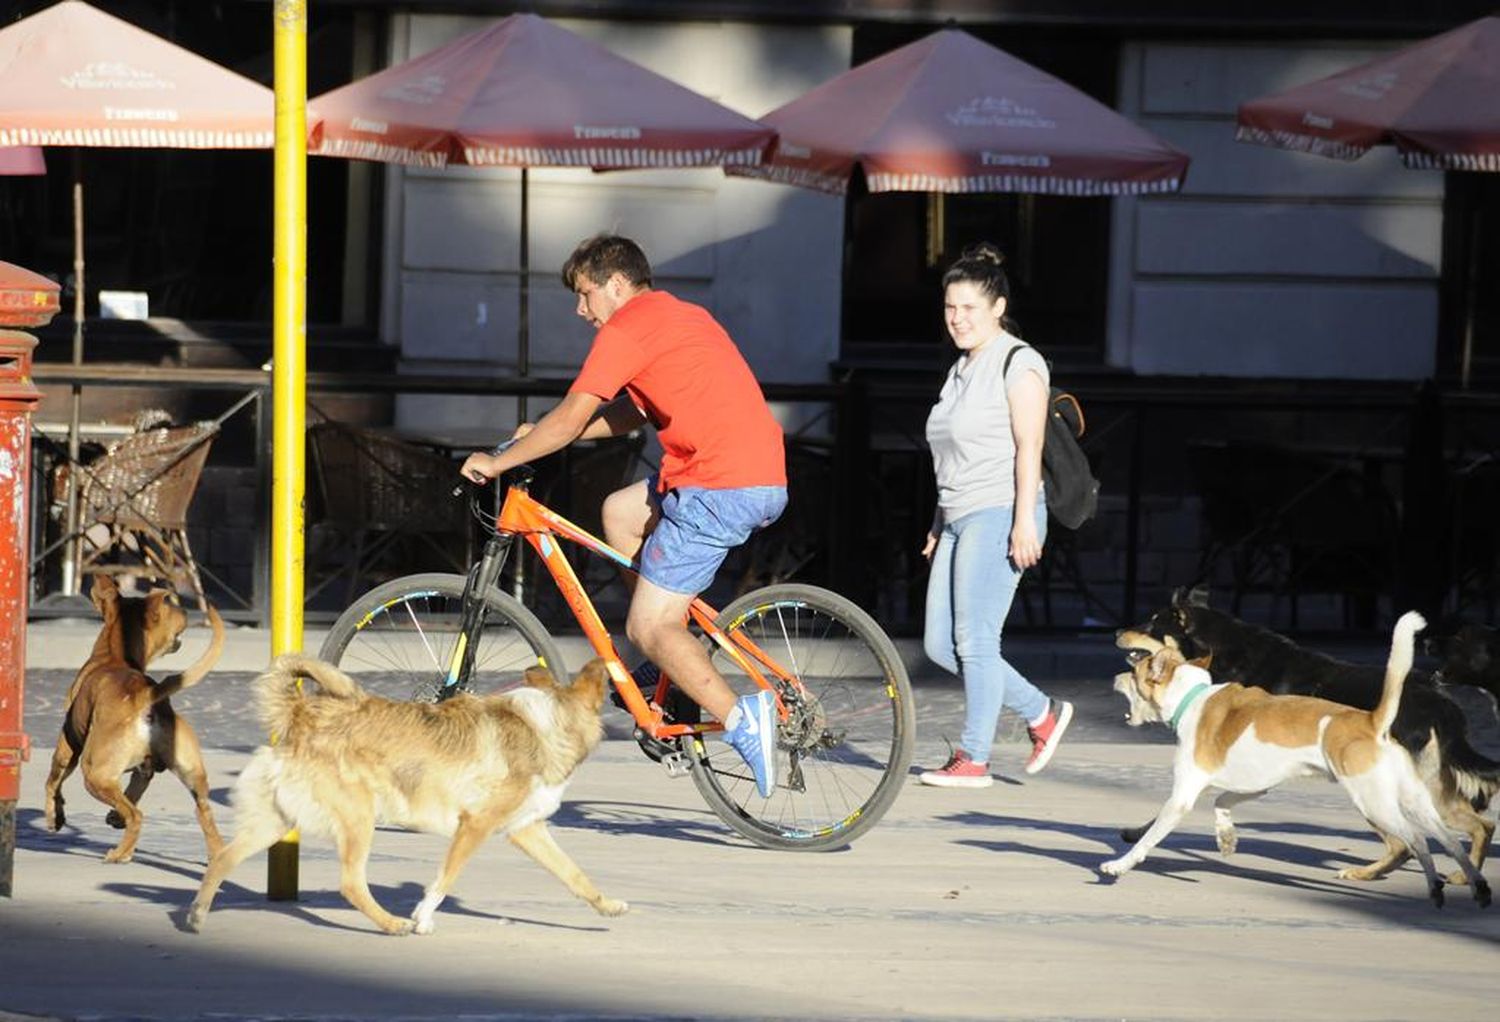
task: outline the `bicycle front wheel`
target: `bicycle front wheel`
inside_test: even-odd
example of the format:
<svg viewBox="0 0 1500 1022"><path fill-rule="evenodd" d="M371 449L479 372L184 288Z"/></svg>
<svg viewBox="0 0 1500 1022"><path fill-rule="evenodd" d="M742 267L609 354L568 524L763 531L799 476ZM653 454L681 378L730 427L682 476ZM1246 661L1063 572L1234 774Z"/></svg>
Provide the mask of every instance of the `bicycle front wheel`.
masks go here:
<svg viewBox="0 0 1500 1022"><path fill-rule="evenodd" d="M444 685L460 636L466 577L454 574L432 573L407 576L380 585L360 597L337 619L321 648L320 658L355 676L365 687L391 697L433 702ZM472 672L460 690L487 693L519 686L524 671L531 666L545 666L560 680L566 680L566 668L556 642L532 612L511 596L492 587L486 595L487 612L481 633L472 639L474 651Z"/></svg>
<svg viewBox="0 0 1500 1022"><path fill-rule="evenodd" d="M790 716L779 725L775 789L769 799L760 798L751 772L735 750L711 734L686 741L696 785L716 815L757 845L782 850L830 850L845 846L878 822L904 784L914 745L915 713L908 675L893 643L869 615L849 600L817 586L778 583L746 594L721 612L715 622L732 642L745 640L797 681L777 685ZM714 665L739 695L754 691L754 681L716 644L709 650Z"/></svg>

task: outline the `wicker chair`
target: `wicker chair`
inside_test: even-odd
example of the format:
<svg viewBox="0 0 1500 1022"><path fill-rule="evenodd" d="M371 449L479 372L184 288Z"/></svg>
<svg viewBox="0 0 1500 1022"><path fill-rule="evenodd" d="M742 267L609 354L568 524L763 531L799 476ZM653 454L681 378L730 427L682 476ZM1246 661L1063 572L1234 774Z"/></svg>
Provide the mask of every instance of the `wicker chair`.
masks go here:
<svg viewBox="0 0 1500 1022"><path fill-rule="evenodd" d="M82 574L132 575L168 581L178 589L193 592L201 609L208 607L201 578L187 535L187 514L211 446L220 429L215 421L183 426L149 429L128 436L79 471L79 530L74 538L76 561Z"/></svg>
<svg viewBox="0 0 1500 1022"><path fill-rule="evenodd" d="M450 458L429 449L374 430L328 421L313 425L308 434L312 462L316 476L316 502L308 521L335 539L338 563L309 588L309 599L341 575L347 574L349 601L362 592L361 579L379 580L382 572L393 576L411 568L395 563L398 542L409 537L442 559L450 570L465 571L470 522L464 504L446 497L457 481L457 467ZM332 558L326 543L317 558L327 566ZM463 540L456 552L454 538Z"/></svg>

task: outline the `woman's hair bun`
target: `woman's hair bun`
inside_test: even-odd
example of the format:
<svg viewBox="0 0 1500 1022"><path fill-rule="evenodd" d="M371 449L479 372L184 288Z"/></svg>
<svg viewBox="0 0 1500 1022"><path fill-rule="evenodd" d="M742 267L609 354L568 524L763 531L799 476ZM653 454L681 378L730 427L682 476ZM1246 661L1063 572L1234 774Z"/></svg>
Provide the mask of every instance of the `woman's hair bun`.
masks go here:
<svg viewBox="0 0 1500 1022"><path fill-rule="evenodd" d="M961 259L992 263L998 266L1004 266L1004 255L997 246L987 241L967 246L961 253Z"/></svg>

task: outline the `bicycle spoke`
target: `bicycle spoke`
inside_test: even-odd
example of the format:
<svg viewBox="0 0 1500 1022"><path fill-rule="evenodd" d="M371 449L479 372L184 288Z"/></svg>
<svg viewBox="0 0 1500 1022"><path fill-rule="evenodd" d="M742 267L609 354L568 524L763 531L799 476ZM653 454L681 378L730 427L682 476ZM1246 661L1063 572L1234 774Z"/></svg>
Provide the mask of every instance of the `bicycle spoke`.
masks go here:
<svg viewBox="0 0 1500 1022"><path fill-rule="evenodd" d="M695 776L703 793L721 817L754 841L773 847L803 848L838 847L875 822L896 794L910 759L913 723L908 681L890 642L861 610L834 594L807 586L781 585L744 597L720 615L718 624L738 634L736 641L757 650L776 667L767 677L788 673L796 680L781 691L787 717L779 723L777 786L768 799L760 798L750 773L735 751L723 742L709 741L696 747L700 769ZM712 643L709 652L733 689L749 692L755 682Z"/></svg>
<svg viewBox="0 0 1500 1022"><path fill-rule="evenodd" d="M361 676L361 683L393 697L433 700L445 693L445 686L462 625L466 578L454 575L425 575L399 579L371 591L340 617L325 642L323 658ZM496 589L486 597L486 615L482 630L471 640L472 669L460 686L465 690L488 692L518 686L526 669L544 661L560 676L566 671L553 641L529 610Z"/></svg>

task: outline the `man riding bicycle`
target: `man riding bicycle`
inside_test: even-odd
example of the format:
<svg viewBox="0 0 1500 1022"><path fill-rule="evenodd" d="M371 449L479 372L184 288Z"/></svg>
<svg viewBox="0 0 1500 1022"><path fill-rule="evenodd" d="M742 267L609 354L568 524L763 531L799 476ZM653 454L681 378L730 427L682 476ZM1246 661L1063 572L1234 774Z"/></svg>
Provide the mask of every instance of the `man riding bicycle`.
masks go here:
<svg viewBox="0 0 1500 1022"><path fill-rule="evenodd" d="M726 554L779 516L787 503L783 436L747 363L725 330L704 309L653 288L650 263L634 240L603 234L581 242L563 266L563 281L577 296L577 313L597 329L589 354L565 398L536 423L517 427L516 442L501 454L471 453L460 472L478 483L562 449L577 440L623 435L648 422L656 426L663 453L658 473L612 493L602 504L605 540L639 563L626 624L626 635L635 646L683 692L724 724L724 737L750 765L762 798L774 791L775 703L769 690L737 698L686 625L689 605L711 582Z"/></svg>

